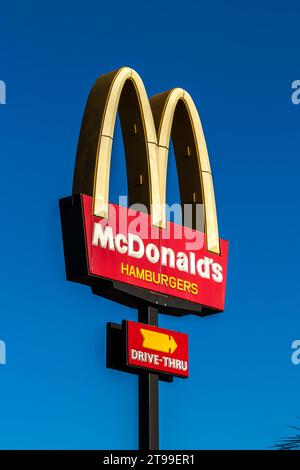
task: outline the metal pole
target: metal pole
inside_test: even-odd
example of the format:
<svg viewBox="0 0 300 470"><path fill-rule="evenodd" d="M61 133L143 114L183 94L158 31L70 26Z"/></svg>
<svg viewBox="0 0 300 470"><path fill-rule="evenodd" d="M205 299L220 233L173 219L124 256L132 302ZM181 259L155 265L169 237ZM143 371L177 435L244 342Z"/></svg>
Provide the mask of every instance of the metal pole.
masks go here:
<svg viewBox="0 0 300 470"><path fill-rule="evenodd" d="M139 390L139 450L159 450L159 418L158 395L158 384L159 380L157 374L150 374L138 376ZM146 304L138 309L138 322L156 326L158 323L158 309Z"/></svg>

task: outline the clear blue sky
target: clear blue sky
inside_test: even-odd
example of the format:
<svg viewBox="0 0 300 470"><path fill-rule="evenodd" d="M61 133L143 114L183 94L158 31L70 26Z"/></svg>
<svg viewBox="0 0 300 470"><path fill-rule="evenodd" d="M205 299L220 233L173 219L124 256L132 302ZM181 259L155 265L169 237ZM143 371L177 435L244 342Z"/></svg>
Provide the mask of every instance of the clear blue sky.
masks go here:
<svg viewBox="0 0 300 470"><path fill-rule="evenodd" d="M190 340L191 374L189 379L160 384L160 439L162 448L198 449L269 448L276 437L286 434L285 425L294 423L300 413L299 390L300 368L291 364L291 342L300 337L299 264L299 182L300 106L293 105L290 98L292 81L299 78L299 2L283 2L193 1L113 1L104 3L87 0L83 2L2 2L0 14L0 78L7 84L7 104L0 106L1 202L0 261L0 338L7 344L7 365L0 367L0 448L134 449L137 445L137 378L105 369L105 322L136 318L136 312L92 295L88 287L66 282L58 206L58 198L70 195L77 139L86 98L95 79L102 74L124 65L134 68L142 77L150 95L177 86L185 88L193 96L201 115L213 170L221 235L230 241L227 307L223 314L201 319L191 315L181 318L160 315L161 326L189 333ZM122 143L119 138L114 147L111 201L126 190ZM179 199L174 163L170 160L169 203Z"/></svg>

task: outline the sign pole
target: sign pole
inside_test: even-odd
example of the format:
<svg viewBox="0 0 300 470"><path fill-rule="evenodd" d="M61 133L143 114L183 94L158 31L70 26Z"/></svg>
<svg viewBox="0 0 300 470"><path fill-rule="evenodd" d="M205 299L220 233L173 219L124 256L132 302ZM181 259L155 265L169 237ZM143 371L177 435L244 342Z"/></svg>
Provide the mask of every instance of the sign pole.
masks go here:
<svg viewBox="0 0 300 470"><path fill-rule="evenodd" d="M138 380L139 410L139 450L159 450L159 417L158 394L158 388L159 380L158 375L150 373L145 375L139 375ZM138 321L150 325L157 326L158 322L158 309L147 304L145 304L138 309Z"/></svg>

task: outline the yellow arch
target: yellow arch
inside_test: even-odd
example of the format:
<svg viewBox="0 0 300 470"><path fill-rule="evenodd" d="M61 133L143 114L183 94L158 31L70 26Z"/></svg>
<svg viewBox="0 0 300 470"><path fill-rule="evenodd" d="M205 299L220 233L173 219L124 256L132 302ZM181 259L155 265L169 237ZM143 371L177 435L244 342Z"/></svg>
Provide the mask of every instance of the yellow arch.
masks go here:
<svg viewBox="0 0 300 470"><path fill-rule="evenodd" d="M179 149L174 145L174 149L177 162L184 159L185 170L186 174L179 178L182 204L187 203L198 203L202 202L204 206L205 223L207 238L207 246L209 250L214 252L219 253L219 241L217 216L212 177L209 159L204 135L199 115L195 105L190 95L184 90L180 88L176 88L152 97L150 100L156 126L158 142L158 165L161 199L163 205L166 200L167 163L173 123L178 103L182 103L186 115L183 118L183 112L177 119L179 123L181 135L181 139ZM164 211L162 215L163 221L163 227L165 224L165 215ZM173 133L173 144L176 137Z"/></svg>
<svg viewBox="0 0 300 470"><path fill-rule="evenodd" d="M151 212L152 224L164 228L166 224L165 208L166 192L167 163L170 140L172 136L176 159L182 204L204 202L205 227L208 251L220 253L217 217L212 178L205 140L199 115L192 99L186 91L177 88L155 96L149 101L144 85L139 75L134 70L124 67L99 78L92 89L87 102L79 138L73 184L73 194L78 193L91 194L94 198L94 214L104 218L108 217L109 182L111 153L116 117L119 109L126 156L129 199L130 203L145 203Z"/></svg>

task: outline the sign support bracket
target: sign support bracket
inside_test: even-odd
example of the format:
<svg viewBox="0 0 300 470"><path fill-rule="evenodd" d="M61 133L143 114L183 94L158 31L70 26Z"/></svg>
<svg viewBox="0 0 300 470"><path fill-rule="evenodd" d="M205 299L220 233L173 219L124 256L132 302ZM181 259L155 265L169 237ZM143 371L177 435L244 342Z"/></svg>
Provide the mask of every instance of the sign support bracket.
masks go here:
<svg viewBox="0 0 300 470"><path fill-rule="evenodd" d="M159 450L159 413L158 392L159 376L152 373L138 376L138 389L139 411L139 450ZM158 309L145 303L138 310L138 321L149 325L158 326Z"/></svg>

